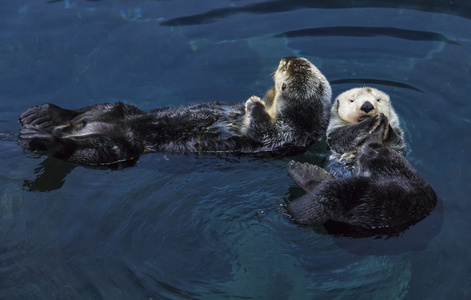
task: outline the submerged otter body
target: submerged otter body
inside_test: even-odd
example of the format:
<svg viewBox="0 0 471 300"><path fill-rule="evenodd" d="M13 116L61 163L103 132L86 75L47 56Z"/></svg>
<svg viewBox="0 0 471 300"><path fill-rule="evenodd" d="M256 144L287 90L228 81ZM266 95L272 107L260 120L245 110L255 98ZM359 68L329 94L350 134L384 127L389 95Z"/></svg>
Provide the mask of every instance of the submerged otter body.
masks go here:
<svg viewBox="0 0 471 300"><path fill-rule="evenodd" d="M274 76L275 85L267 94L263 100L255 96L248 99L245 104L235 104L211 103L182 107L157 109L146 113L132 105L119 102L95 105L76 110L67 110L51 104L44 104L33 107L22 113L19 119L22 126L19 135L19 142L25 149L49 152L59 158L76 163L91 165L107 165L127 161L137 160L141 154L152 152L192 153L233 153L237 154L267 152L277 155L293 154L302 152L324 135L328 124L331 90L329 83L318 69L306 59L295 57L282 58Z"/></svg>

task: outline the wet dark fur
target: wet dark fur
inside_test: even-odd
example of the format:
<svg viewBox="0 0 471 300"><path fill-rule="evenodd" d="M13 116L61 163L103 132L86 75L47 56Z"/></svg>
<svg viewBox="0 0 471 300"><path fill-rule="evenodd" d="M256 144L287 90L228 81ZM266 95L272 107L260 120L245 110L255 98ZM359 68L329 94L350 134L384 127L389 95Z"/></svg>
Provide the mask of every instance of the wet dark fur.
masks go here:
<svg viewBox="0 0 471 300"><path fill-rule="evenodd" d="M272 105L275 89L270 90L264 100L264 104L260 102L248 102L247 111L243 104L233 105L218 103L212 103L174 108L157 109L147 113L130 104L118 103L99 104L76 110L67 110L51 104L44 104L33 107L21 114L19 120L22 126L19 135L19 143L26 149L34 151L47 151L59 158L77 163L91 165L107 165L127 161L137 160L141 154L150 152L195 153L233 153L237 154L267 152L277 155L284 155L301 153L325 134L329 117L330 95L327 103L322 100L325 88L322 83L317 86L308 86L313 75L307 68L310 64L307 60L293 57L281 60L289 63L291 80L283 94L283 108L273 121L265 110ZM309 97L302 97L307 94L304 89L312 90Z"/></svg>
<svg viewBox="0 0 471 300"><path fill-rule="evenodd" d="M381 113L379 126L368 136L358 151L358 158L353 176L348 178L336 179L323 169L312 165L290 162L288 170L293 179L309 193L291 202L287 208L289 213L296 222L304 224L324 223L328 221L333 221L371 230L397 229L402 230L426 217L437 204L437 196L429 184L423 180L400 153L384 145L383 134L388 122L387 118Z"/></svg>
<svg viewBox="0 0 471 300"><path fill-rule="evenodd" d="M361 120L357 123L353 123L346 125L331 132L329 132L327 141L329 148L338 153L345 153L357 148L365 140L358 139L359 136L365 135L365 139L368 133L376 126L377 118L372 118L368 117ZM394 128L388 124L388 131L387 135L383 140L383 144L391 148L399 149L398 152L404 155L405 147L405 143L402 136L403 132L395 132L402 130L399 128Z"/></svg>
<svg viewBox="0 0 471 300"><path fill-rule="evenodd" d="M148 113L142 111L132 105L117 102L117 103L98 104L75 111L63 109L51 104L45 104L30 108L20 116L20 121L23 126L20 131L19 140L22 146L30 150L49 151L59 158L78 163L93 165L103 165L138 159L141 154L155 151L184 153L189 152L200 152L235 147L238 142L240 150L256 148L257 144L241 139L236 140L230 137L220 140L216 138L224 134L218 127L210 128L217 120L224 119L236 118L242 114L243 106L230 106L216 103L176 108L170 108L155 110ZM81 136L77 134L84 131L88 127L93 126L90 130L97 133ZM223 114L222 106L229 111Z"/></svg>
<svg viewBox="0 0 471 300"><path fill-rule="evenodd" d="M368 117L356 123L352 123L336 129L328 133L327 142L330 149L327 154L324 162L323 167L331 173L338 179L351 177L355 170L355 160L351 161L338 159L344 153L351 152L355 149L359 148L365 141L368 136L368 132L371 132L377 124L377 118ZM406 145L403 139L403 134L401 128L395 128L388 124L388 131L387 135L383 140L383 145L403 155L405 154ZM361 139L357 137L363 137Z"/></svg>

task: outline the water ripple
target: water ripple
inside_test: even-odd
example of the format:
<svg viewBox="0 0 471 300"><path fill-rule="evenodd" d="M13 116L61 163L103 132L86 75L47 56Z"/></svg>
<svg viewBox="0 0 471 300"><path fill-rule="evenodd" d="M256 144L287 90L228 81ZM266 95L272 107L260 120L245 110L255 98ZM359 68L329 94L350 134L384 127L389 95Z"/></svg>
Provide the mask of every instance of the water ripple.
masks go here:
<svg viewBox="0 0 471 300"><path fill-rule="evenodd" d="M384 36L416 41L435 41L444 42L452 44L460 44L459 42L452 40L441 34L427 31L412 30L388 27L372 27L350 26L338 26L334 27L311 28L289 31L275 36L277 37L288 36L286 37L323 36L332 37L336 36L347 37L369 37Z"/></svg>
<svg viewBox="0 0 471 300"><path fill-rule="evenodd" d="M416 10L427 12L434 12L454 15L466 18L471 19L471 13L470 4L463 1L463 3L443 2L438 3L436 2L425 3L422 1L409 1L403 5L398 5L397 1L378 1L372 0L349 2L339 0L331 1L308 1L300 0L288 1L279 0L275 1L269 1L262 3L246 5L247 6L221 8L210 10L204 13L174 18L160 23L163 26L173 26L196 25L212 23L222 18L241 13L268 14L278 12L284 12L309 8L322 9L368 8L398 8Z"/></svg>
<svg viewBox="0 0 471 300"><path fill-rule="evenodd" d="M423 92L422 90L418 88L408 84L394 81L380 79L366 78L347 78L345 79L340 79L332 80L329 82L333 85L344 84L348 84L352 83L360 85L377 84L375 85L388 86L401 88L408 89Z"/></svg>

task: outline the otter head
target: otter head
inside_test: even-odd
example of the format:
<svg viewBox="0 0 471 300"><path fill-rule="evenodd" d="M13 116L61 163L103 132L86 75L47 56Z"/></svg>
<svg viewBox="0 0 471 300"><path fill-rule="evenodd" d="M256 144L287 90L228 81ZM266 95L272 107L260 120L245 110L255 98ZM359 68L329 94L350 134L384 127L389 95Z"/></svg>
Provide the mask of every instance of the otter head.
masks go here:
<svg viewBox="0 0 471 300"><path fill-rule="evenodd" d="M325 77L311 62L304 58L298 57L286 57L281 60L277 69L273 77L275 84L273 89L266 98L272 97L274 101L269 101L269 113L274 121L280 113L285 117L293 120L300 119L301 127L312 123L311 118L315 117L321 119L322 126L327 126L329 115L329 109L331 101L331 88L329 83ZM296 119L291 116L296 114ZM306 113L300 115L300 111Z"/></svg>
<svg viewBox="0 0 471 300"><path fill-rule="evenodd" d="M319 97L325 95L329 96L328 100L330 103L331 90L328 82L324 76L311 62L304 58L300 57L286 57L281 60L277 69L274 75L275 87L277 94L282 95L284 99L310 99L314 97Z"/></svg>
<svg viewBox="0 0 471 300"><path fill-rule="evenodd" d="M383 113L390 121L393 113L392 107L390 103L390 99L388 95L374 88L368 87L363 87L361 88L354 88L346 91L339 95L336 100L332 110L333 115L337 115L342 120L348 123L357 123L365 118L374 116Z"/></svg>

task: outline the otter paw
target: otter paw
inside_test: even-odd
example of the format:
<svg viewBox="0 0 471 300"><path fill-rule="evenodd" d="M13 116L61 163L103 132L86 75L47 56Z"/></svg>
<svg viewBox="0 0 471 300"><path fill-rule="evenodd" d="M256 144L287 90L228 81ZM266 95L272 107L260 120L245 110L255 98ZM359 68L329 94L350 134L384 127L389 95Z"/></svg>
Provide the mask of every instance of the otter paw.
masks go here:
<svg viewBox="0 0 471 300"><path fill-rule="evenodd" d="M49 150L50 146L57 143L57 139L53 135L46 131L43 127L39 126L26 124L20 129L18 138L18 142L21 147L33 151L45 151Z"/></svg>
<svg viewBox="0 0 471 300"><path fill-rule="evenodd" d="M386 140L389 134L390 125L389 122L388 118L382 113L380 114L381 122L381 126L384 126L383 133L383 141Z"/></svg>
<svg viewBox="0 0 471 300"><path fill-rule="evenodd" d="M246 101L245 106L246 112L251 112L254 108L258 106L262 106L265 107L265 103L260 97L256 96L252 96Z"/></svg>
<svg viewBox="0 0 471 300"><path fill-rule="evenodd" d="M378 114L380 115L376 115L372 117L371 118L369 125L371 126L369 132L367 133L372 134L377 131L380 130L381 130L382 127L386 127L389 123L387 117L382 113Z"/></svg>
<svg viewBox="0 0 471 300"><path fill-rule="evenodd" d="M383 142L386 138L389 132L389 123L387 117L383 114L381 113L378 117L377 116L378 120L375 125L374 129L371 130L367 139L369 144L370 143L378 143L383 144Z"/></svg>
<svg viewBox="0 0 471 300"><path fill-rule="evenodd" d="M302 163L291 161L288 165L288 172L295 182L306 191L310 191L316 188L322 182L334 179L333 175L328 172L324 169L318 166L307 163Z"/></svg>
<svg viewBox="0 0 471 300"><path fill-rule="evenodd" d="M246 103L246 115L256 122L267 122L271 120L266 108L265 102L257 96L253 96L247 100Z"/></svg>

